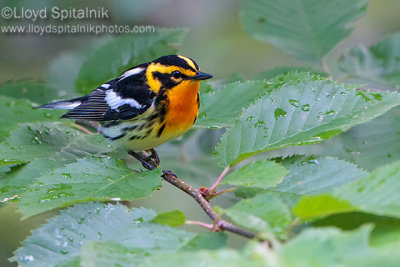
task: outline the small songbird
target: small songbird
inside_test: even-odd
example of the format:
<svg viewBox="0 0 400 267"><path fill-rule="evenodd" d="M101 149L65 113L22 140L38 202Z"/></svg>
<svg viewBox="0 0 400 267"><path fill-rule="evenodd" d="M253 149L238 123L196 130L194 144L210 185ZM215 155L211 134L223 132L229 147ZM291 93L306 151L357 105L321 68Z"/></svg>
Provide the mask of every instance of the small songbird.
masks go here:
<svg viewBox="0 0 400 267"><path fill-rule="evenodd" d="M94 121L100 122L102 134L116 145L125 149L133 156L142 162L145 167L152 168L158 164L158 157L153 148L183 134L191 128L197 118L199 107L199 84L201 80L205 80L214 77L209 74L200 72L198 65L190 58L179 55L168 55L147 63L141 64L127 70L118 77L101 85L90 94L85 96L65 101L60 101L40 106L39 108L64 109L70 110L61 118ZM152 151L152 156L145 158L146 153L141 151ZM148 163L153 158L153 165Z"/></svg>

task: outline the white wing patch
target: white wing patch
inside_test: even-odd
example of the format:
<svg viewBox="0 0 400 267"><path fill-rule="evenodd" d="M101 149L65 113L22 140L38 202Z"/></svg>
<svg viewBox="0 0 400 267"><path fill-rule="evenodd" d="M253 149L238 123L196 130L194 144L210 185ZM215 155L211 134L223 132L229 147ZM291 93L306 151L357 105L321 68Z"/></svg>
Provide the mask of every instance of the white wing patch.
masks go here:
<svg viewBox="0 0 400 267"><path fill-rule="evenodd" d="M108 89L110 86L110 84L106 83L104 84L102 84L101 87L105 89Z"/></svg>
<svg viewBox="0 0 400 267"><path fill-rule="evenodd" d="M119 77L119 78L117 79L122 80L130 76L138 74L143 71L144 71L144 68L139 67L137 68L136 68L126 71L120 76Z"/></svg>
<svg viewBox="0 0 400 267"><path fill-rule="evenodd" d="M130 98L124 99L117 95L114 91L110 90L108 90L107 92L106 90L106 95L105 99L107 103L110 107L118 112L118 109L119 107L125 105L123 104L128 104L132 107L138 109L142 108L143 106L138 103L135 99Z"/></svg>

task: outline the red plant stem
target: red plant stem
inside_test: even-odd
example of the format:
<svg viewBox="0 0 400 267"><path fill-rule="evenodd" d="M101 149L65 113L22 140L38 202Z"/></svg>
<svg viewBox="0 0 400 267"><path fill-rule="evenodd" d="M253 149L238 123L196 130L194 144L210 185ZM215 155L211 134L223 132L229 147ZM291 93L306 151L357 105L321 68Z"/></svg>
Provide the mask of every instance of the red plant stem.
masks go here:
<svg viewBox="0 0 400 267"><path fill-rule="evenodd" d="M224 178L228 171L229 171L230 167L229 166L225 168L221 173L218 178L211 187L207 190L208 194L212 195L215 191L217 187L222 180Z"/></svg>

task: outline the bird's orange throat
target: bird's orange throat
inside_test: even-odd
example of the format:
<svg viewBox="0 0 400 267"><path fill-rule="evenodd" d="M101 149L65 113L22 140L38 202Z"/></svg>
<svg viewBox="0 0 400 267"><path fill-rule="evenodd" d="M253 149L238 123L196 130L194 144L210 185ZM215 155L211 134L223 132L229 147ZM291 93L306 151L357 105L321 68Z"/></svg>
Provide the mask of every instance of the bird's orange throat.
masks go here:
<svg viewBox="0 0 400 267"><path fill-rule="evenodd" d="M199 81L185 81L181 83L181 84L167 92L169 99L169 106L168 111L165 118L166 124L166 130L173 132L184 132L188 130L193 124L198 114L198 103Z"/></svg>

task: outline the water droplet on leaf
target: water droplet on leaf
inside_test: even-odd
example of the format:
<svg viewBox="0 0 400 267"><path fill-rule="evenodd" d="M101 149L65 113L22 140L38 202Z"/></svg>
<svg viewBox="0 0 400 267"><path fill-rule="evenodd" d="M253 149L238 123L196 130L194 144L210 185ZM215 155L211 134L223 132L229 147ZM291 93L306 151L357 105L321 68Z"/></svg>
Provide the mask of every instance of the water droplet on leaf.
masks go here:
<svg viewBox="0 0 400 267"><path fill-rule="evenodd" d="M275 117L275 119L279 119L286 116L287 112L280 108L276 108L278 109L275 109L274 113Z"/></svg>
<svg viewBox="0 0 400 267"><path fill-rule="evenodd" d="M289 102L292 106L297 107L299 107L300 104L298 100L290 99Z"/></svg>
<svg viewBox="0 0 400 267"><path fill-rule="evenodd" d="M302 105L301 108L302 110L307 112L308 111L310 110L310 105L308 104L304 104L306 105Z"/></svg>

